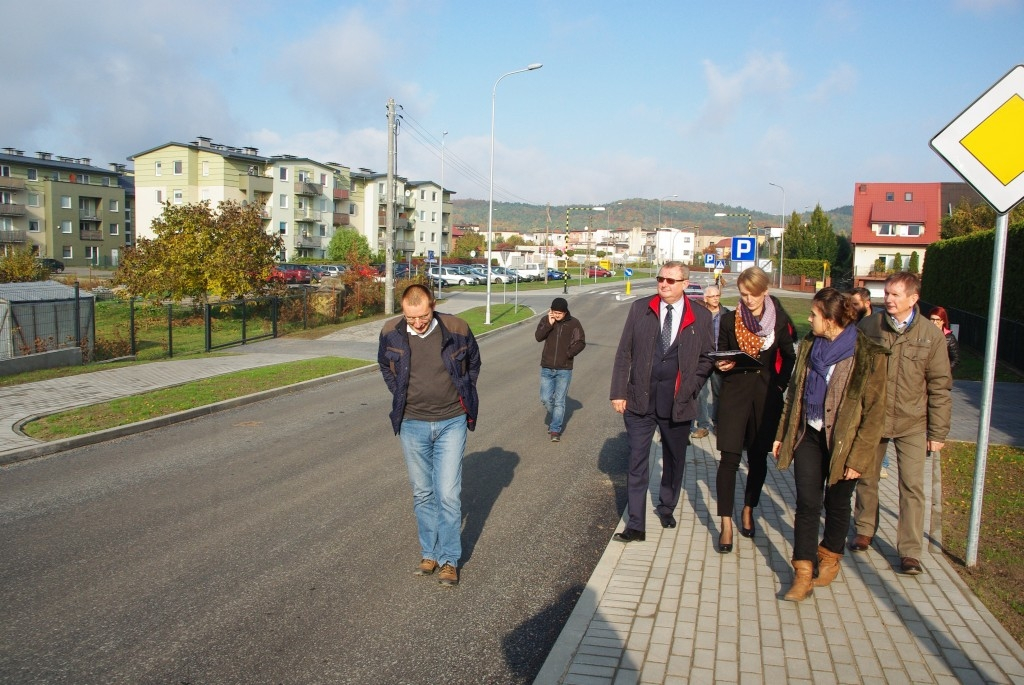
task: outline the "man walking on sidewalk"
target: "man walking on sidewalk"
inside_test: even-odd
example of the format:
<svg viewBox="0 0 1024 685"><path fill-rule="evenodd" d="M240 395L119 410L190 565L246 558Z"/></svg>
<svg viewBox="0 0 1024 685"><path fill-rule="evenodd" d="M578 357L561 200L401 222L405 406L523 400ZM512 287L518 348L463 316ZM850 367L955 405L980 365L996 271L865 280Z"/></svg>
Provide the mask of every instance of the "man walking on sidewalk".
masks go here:
<svg viewBox="0 0 1024 685"><path fill-rule="evenodd" d="M536 341L544 343L541 356L540 387L540 399L550 417L548 428L550 440L558 443L564 426L565 405L567 394L572 375L573 360L586 346L584 330L579 320L570 315L567 301L563 298L559 297L554 299L548 312L540 318L535 334Z"/></svg>
<svg viewBox="0 0 1024 685"><path fill-rule="evenodd" d="M921 559L923 548L925 496L924 477L927 451L941 451L950 428L952 381L945 338L941 331L921 315L919 307L920 279L907 271L889 276L885 283L884 310L862 319L858 326L870 338L891 350L887 365L886 408L882 439L878 447L879 466L890 441L894 444L897 457L899 496L899 513L896 544L903 574L916 575L922 572ZM861 552L868 549L877 530L879 513L878 492L879 471L863 474L857 486L854 516L856 534L849 544L851 551Z"/></svg>
<svg viewBox="0 0 1024 685"><path fill-rule="evenodd" d="M614 539L626 543L645 540L647 491L649 487L649 454L655 429L660 432L663 458L661 484L656 512L664 528L673 528L677 525L673 513L679 498L691 422L696 415L696 397L712 370L712 361L708 353L713 350L711 315L705 307L691 305L684 296L690 270L681 261L669 261L662 266L657 277L658 294L635 301L629 311L614 360L610 396L613 409L623 415L630 448L627 482L628 496L628 520L624 531L614 534Z"/></svg>

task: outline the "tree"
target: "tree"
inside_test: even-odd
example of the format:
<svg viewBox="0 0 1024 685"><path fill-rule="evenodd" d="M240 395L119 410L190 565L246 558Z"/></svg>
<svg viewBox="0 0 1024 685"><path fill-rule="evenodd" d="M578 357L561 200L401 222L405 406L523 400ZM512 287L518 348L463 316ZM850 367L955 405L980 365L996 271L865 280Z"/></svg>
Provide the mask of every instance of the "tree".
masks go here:
<svg viewBox="0 0 1024 685"><path fill-rule="evenodd" d="M911 273L918 274L920 270L919 254L916 250L911 253L908 266L908 271Z"/></svg>
<svg viewBox="0 0 1024 685"><path fill-rule="evenodd" d="M0 255L0 282L8 283L38 281L47 279L48 270L37 262L34 254L31 248L14 249L8 253Z"/></svg>
<svg viewBox="0 0 1024 685"><path fill-rule="evenodd" d="M156 236L152 239L141 238L133 248L127 250L112 282L116 286L122 286L130 296L178 300L189 298L197 302L206 302L211 295L231 298L261 290L265 285L272 265L283 244L279 235L268 235L264 229L261 208L255 204L244 206L234 201L220 202L215 213L208 200L200 203L177 205L165 203L162 215L154 220L151 227Z"/></svg>
<svg viewBox="0 0 1024 685"><path fill-rule="evenodd" d="M900 252L896 252L894 256L893 265L893 272L899 272L903 270L903 263L902 256Z"/></svg>
<svg viewBox="0 0 1024 685"><path fill-rule="evenodd" d="M326 251L328 259L335 261L340 261L351 265L358 264L370 264L371 251L367 239L355 229L338 229L331 239Z"/></svg>
<svg viewBox="0 0 1024 685"><path fill-rule="evenodd" d="M835 264L839 253L839 243L830 219L819 204L815 208L811 215L809 224L804 225L800 220L800 216L794 211L786 228L785 241L785 258L824 260Z"/></svg>
<svg viewBox="0 0 1024 685"><path fill-rule="evenodd" d="M474 251L480 256L484 256L485 248L485 237L479 233L473 232L467 232L456 240L450 252L450 258L461 259L470 259L470 253Z"/></svg>

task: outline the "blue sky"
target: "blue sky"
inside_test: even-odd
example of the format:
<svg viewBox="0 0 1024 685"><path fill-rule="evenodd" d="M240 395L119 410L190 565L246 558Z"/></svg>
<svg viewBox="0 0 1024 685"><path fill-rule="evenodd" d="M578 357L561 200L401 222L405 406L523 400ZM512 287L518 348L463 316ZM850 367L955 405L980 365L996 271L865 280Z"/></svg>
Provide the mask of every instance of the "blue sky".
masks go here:
<svg viewBox="0 0 1024 685"><path fill-rule="evenodd" d="M540 61L541 69L504 78L496 89L494 199L542 204L595 204L635 197L715 202L775 213L781 211L782 193L768 182L785 187L786 211L851 204L855 182L959 180L927 144L931 138L1015 65L1023 62L1024 0L939 0L896 2L645 2L522 0L516 3L379 1L374 2L178 0L174 3L40 2L5 7L7 68L0 70L0 146L92 159L99 167L168 141L190 142L202 134L227 145L259 147L261 154L290 154L385 172L387 161L385 105L390 96L403 108L397 173L413 180L441 180L440 139L445 135L445 185L462 198L487 199L492 88L500 75Z"/></svg>

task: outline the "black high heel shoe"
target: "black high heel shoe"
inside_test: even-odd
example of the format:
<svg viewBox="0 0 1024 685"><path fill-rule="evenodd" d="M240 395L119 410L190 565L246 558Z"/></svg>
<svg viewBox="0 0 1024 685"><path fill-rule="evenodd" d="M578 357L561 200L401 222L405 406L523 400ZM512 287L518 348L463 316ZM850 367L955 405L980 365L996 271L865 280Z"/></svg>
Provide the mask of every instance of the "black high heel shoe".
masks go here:
<svg viewBox="0 0 1024 685"><path fill-rule="evenodd" d="M747 538L753 538L755 534L755 528L754 523L753 510L751 509L750 515L751 525L748 529L742 525L740 527L740 534ZM742 522L742 516L741 519Z"/></svg>
<svg viewBox="0 0 1024 685"><path fill-rule="evenodd" d="M732 542L725 543L721 540L724 535L724 530L720 535L717 548L718 553L723 554L727 554L732 552L733 546ZM730 539L731 541L731 534Z"/></svg>

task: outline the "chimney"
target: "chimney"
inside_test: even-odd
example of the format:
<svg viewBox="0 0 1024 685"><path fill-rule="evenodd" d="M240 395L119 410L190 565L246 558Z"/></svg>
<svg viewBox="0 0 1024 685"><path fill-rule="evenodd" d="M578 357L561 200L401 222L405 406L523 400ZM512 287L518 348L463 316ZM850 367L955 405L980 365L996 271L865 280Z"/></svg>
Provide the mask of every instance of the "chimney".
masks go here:
<svg viewBox="0 0 1024 685"><path fill-rule="evenodd" d="M253 156L258 156L258 148L254 147L244 147L243 150L245 154Z"/></svg>
<svg viewBox="0 0 1024 685"><path fill-rule="evenodd" d="M79 160L80 164L82 164L87 166L91 165L91 158L85 157L84 157Z"/></svg>
<svg viewBox="0 0 1024 685"><path fill-rule="evenodd" d="M42 160L49 160L51 157L51 153L47 152L39 151L36 152L38 158Z"/></svg>
<svg viewBox="0 0 1024 685"><path fill-rule="evenodd" d="M207 148L211 147L211 137L197 136L197 142L198 146L202 148Z"/></svg>
<svg viewBox="0 0 1024 685"><path fill-rule="evenodd" d="M7 147L3 148L4 153L10 155L15 155L16 151L14 148L10 147Z"/></svg>

